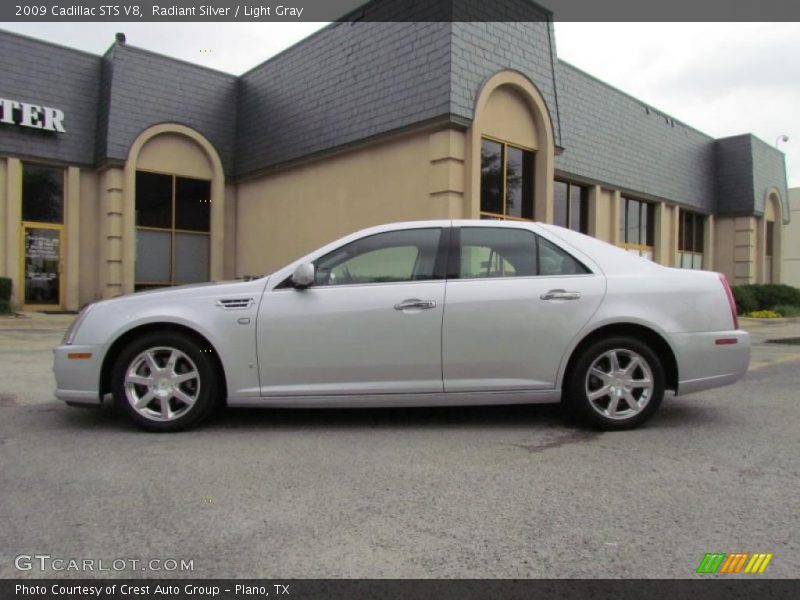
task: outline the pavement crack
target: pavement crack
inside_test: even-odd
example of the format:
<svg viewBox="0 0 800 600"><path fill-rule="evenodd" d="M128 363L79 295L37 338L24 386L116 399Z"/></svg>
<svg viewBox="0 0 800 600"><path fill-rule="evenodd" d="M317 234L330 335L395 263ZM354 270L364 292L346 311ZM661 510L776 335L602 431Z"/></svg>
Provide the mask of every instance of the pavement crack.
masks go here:
<svg viewBox="0 0 800 600"><path fill-rule="evenodd" d="M503 443L506 445L521 448L531 453L537 453L571 444L592 441L596 439L600 436L600 432L574 430L563 434L554 436L539 442L529 444L515 443Z"/></svg>

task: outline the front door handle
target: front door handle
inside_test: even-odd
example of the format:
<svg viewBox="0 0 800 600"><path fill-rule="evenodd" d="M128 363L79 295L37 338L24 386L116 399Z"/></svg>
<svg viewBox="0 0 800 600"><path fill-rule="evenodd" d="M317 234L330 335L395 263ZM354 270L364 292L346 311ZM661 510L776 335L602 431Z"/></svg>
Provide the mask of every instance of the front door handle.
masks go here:
<svg viewBox="0 0 800 600"><path fill-rule="evenodd" d="M408 309L423 309L421 310L431 309L436 307L436 302L431 300L408 299L394 305L394 309L400 311Z"/></svg>
<svg viewBox="0 0 800 600"><path fill-rule="evenodd" d="M574 291L567 291L563 289L553 289L541 295L539 299L546 300L578 300L581 296L580 292Z"/></svg>

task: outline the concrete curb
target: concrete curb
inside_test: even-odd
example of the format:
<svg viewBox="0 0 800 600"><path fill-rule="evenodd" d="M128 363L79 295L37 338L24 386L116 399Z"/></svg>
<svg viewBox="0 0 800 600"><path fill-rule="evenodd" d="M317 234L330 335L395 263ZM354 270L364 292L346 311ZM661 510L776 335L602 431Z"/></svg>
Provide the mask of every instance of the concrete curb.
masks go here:
<svg viewBox="0 0 800 600"><path fill-rule="evenodd" d="M76 316L75 314L59 314L53 315L35 312L19 312L13 315L4 315L0 316L0 331L7 329L66 329L72 322Z"/></svg>

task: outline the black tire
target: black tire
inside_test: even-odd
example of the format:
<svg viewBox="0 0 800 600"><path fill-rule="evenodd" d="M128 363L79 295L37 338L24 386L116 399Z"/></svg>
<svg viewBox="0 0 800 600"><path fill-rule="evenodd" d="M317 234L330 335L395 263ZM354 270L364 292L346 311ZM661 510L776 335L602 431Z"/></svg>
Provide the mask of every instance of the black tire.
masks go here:
<svg viewBox="0 0 800 600"><path fill-rule="evenodd" d="M620 430L631 429L641 425L655 413L663 399L665 382L663 367L658 357L649 346L635 338L621 336L596 341L582 351L565 377L563 388L563 402L570 416L603 430ZM618 369L613 370L612 355L616 356ZM626 367L630 367L631 373L629 378L623 374ZM600 395L590 400L590 392ZM650 387L643 383L648 380L653 381ZM593 365L598 369L590 374ZM634 358L639 361L632 364ZM608 378L601 378L600 373Z"/></svg>
<svg viewBox="0 0 800 600"><path fill-rule="evenodd" d="M212 349L203 347L193 338L183 334L170 332L156 333L146 334L127 345L119 355L113 366L111 384L113 396L118 407L134 424L143 429L156 432L170 432L182 430L198 425L213 411L220 393L220 384ZM126 382L127 376L134 376L146 383ZM140 402L138 409L133 405L137 398ZM175 362L171 369L168 362L174 358ZM151 370L150 364L154 364L159 370ZM164 416L164 401L168 407ZM148 401L148 391L153 398Z"/></svg>

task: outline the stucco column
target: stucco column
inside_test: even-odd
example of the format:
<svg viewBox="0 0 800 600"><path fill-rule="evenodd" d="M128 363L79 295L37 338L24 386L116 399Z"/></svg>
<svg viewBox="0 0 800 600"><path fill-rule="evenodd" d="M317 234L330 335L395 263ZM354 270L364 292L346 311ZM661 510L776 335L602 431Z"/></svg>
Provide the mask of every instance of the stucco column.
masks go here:
<svg viewBox="0 0 800 600"><path fill-rule="evenodd" d="M8 249L6 245L6 214L7 210L6 205L6 162L5 158L0 157L0 256L6 257L8 253ZM0 260L0 277L8 277L6 260L4 258Z"/></svg>
<svg viewBox="0 0 800 600"><path fill-rule="evenodd" d="M66 241L65 256L62 260L65 266L64 281L65 288L64 301L66 310L78 310L79 304L80 258L79 253L80 231L80 169L76 167L68 167L66 178L66 192L64 200L65 208L65 237Z"/></svg>
<svg viewBox="0 0 800 600"><path fill-rule="evenodd" d="M620 229L621 209L621 192L615 189L612 193L610 205L610 221L609 242L615 245L619 245L622 241L619 234Z"/></svg>
<svg viewBox="0 0 800 600"><path fill-rule="evenodd" d="M654 261L665 266L673 266L673 260L670 255L672 231L671 224L671 211L663 201L653 205L655 208L654 231Z"/></svg>
<svg viewBox="0 0 800 600"><path fill-rule="evenodd" d="M124 177L122 168L109 168L103 175L101 200L100 205L102 238L100 279L103 292L103 298L110 298L127 292L123 283L123 263L125 254L123 250L123 236L124 228L123 215ZM132 276L130 290L132 292Z"/></svg>
<svg viewBox="0 0 800 600"><path fill-rule="evenodd" d="M757 272L756 268L757 226L755 217L737 217L735 220L735 241L734 264L734 285L741 285L756 282Z"/></svg>
<svg viewBox="0 0 800 600"><path fill-rule="evenodd" d="M715 243L714 234L715 230L714 215L708 215L704 220L704 235L703 256L703 269L708 270L715 270L715 258L714 251Z"/></svg>
<svg viewBox="0 0 800 600"><path fill-rule="evenodd" d="M220 281L224 279L225 222L225 182L223 177L215 176L211 183L210 230L210 241L209 276L211 281ZM133 272L131 268L131 291L133 291ZM130 224L132 229L134 225Z"/></svg>
<svg viewBox="0 0 800 600"><path fill-rule="evenodd" d="M428 190L433 207L432 214L439 218L448 218L457 219L469 216L464 214L465 170L465 136L463 132L450 129L434 133L429 136L429 149Z"/></svg>
<svg viewBox="0 0 800 600"><path fill-rule="evenodd" d="M23 283L20 278L22 274L20 270L20 235L22 215L22 164L20 160L15 158L8 158L6 163L5 184L5 273L13 280L12 299L16 299L17 306L21 307L23 303Z"/></svg>

